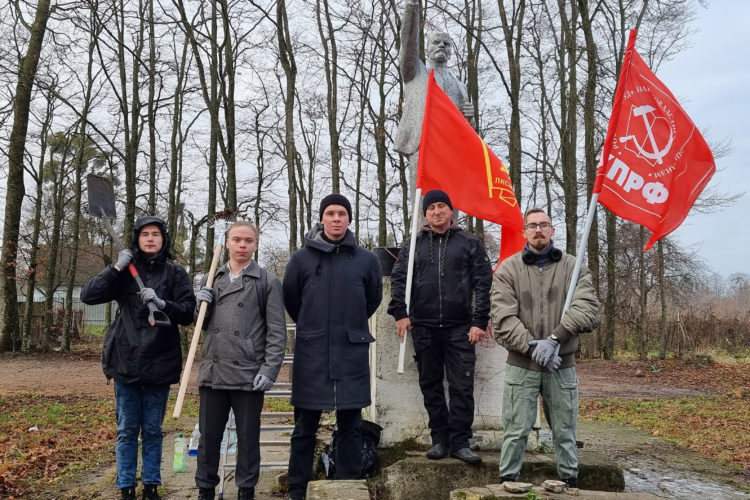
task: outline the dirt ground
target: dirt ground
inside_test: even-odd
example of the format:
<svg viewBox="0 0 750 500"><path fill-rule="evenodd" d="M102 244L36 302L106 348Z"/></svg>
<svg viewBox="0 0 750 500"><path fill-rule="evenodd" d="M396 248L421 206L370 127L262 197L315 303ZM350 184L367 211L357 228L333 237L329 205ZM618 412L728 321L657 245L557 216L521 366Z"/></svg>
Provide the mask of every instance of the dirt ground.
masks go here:
<svg viewBox="0 0 750 500"><path fill-rule="evenodd" d="M582 398L628 397L677 397L695 394L709 394L722 390L721 377L713 370L695 370L678 363L660 363L654 366L648 363L616 361L584 360L578 362L577 372L580 383L580 394ZM0 354L0 395L18 392L37 391L41 393L56 395L70 393L82 393L100 396L112 394L112 384L108 385L101 369L99 354L90 351L81 353L56 353L28 355L9 353ZM197 370L192 370L191 375L197 377Z"/></svg>
<svg viewBox="0 0 750 500"><path fill-rule="evenodd" d="M749 498L750 478L742 473L719 465L695 453L671 445L660 439L623 425L604 423L579 422L579 437L585 448L605 452L624 469L626 480L626 491L645 493L668 498L709 498L720 499ZM677 397L698 394L710 394L727 389L728 380L715 365L708 369L675 362L645 363L617 361L583 360L577 369L581 398L629 397ZM97 349L90 349L85 352L38 354L32 356L10 353L0 354L0 396L16 392L33 391L48 394L84 393L102 397L111 397L113 389L102 373ZM742 384L750 388L750 375ZM197 376L197 370L192 370L193 377Z"/></svg>

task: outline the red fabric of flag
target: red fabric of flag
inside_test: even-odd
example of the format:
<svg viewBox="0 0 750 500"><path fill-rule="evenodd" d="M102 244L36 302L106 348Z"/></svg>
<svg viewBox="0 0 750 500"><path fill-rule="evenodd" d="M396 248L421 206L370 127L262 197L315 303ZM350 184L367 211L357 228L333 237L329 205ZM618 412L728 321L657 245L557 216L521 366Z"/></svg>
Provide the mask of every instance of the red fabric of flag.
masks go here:
<svg viewBox="0 0 750 500"><path fill-rule="evenodd" d="M694 202L715 172L715 162L709 147L694 124L669 90L654 74L635 50L635 30L630 36L617 89L603 154L607 161L599 168L594 193L599 193L599 201L616 215L647 227L652 233L644 251L650 249L654 243L674 230L683 222Z"/></svg>
<svg viewBox="0 0 750 500"><path fill-rule="evenodd" d="M435 81L434 76L430 71L427 91L418 163L417 184L424 192L435 189L443 190L448 194L454 207L472 216L502 225L500 261L521 250L526 242L523 236L523 218L512 187L507 166L503 164L485 144L462 114Z"/></svg>

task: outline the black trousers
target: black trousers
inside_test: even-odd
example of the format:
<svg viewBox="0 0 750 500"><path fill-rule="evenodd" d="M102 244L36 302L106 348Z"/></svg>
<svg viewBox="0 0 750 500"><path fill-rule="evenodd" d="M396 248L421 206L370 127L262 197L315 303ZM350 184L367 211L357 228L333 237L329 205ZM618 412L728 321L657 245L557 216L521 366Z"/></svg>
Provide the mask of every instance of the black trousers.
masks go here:
<svg viewBox="0 0 750 500"><path fill-rule="evenodd" d="M412 336L419 376L419 382L424 401L425 408L428 412L432 443L447 445L452 452L468 447L471 436L474 413L474 373L476 358L475 348L468 340L469 324L458 327L438 328L412 327ZM448 383L449 407L446 401L443 380L446 375Z"/></svg>
<svg viewBox="0 0 750 500"><path fill-rule="evenodd" d="M289 497L294 500L305 499L307 486L312 474L313 462L316 441L316 435L322 411L294 408L295 426L291 439L291 448L288 472L289 488ZM336 454L333 458L335 463L336 479L358 479L362 477L362 453L363 445L361 431L361 409L336 410L336 419L338 436Z"/></svg>
<svg viewBox="0 0 750 500"><path fill-rule="evenodd" d="M244 391L216 390L205 387L199 387L200 405L199 426L201 434L197 459L197 468L195 476L196 485L201 488L213 488L219 484L218 468L220 460L221 444L230 409L234 410L237 440L235 482L238 487L254 488L259 478L260 460L260 415L263 407L264 393L260 391Z"/></svg>

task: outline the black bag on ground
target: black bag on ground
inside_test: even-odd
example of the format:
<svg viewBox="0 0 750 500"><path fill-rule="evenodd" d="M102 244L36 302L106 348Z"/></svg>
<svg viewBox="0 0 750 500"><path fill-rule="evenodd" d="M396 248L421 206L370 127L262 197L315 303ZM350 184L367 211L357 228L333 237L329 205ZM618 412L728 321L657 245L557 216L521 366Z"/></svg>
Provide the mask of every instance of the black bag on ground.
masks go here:
<svg viewBox="0 0 750 500"><path fill-rule="evenodd" d="M361 458L362 460L362 469L361 478L370 478L376 475L378 471L378 458L377 449L383 428L377 424L363 419L361 428L363 445ZM334 430L330 443L321 455L320 459L327 478L334 479L336 474L335 462L336 450L338 443L338 432Z"/></svg>

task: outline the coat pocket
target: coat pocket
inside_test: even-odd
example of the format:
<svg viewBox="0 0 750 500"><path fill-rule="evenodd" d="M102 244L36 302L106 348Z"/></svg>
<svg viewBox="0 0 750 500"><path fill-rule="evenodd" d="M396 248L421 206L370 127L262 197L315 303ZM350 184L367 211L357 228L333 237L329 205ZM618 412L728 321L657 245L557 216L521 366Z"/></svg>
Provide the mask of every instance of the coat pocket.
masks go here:
<svg viewBox="0 0 750 500"><path fill-rule="evenodd" d="M347 335L350 343L359 344L367 343L371 343L375 341L375 338L371 335L369 331L361 329L351 329L347 331Z"/></svg>

